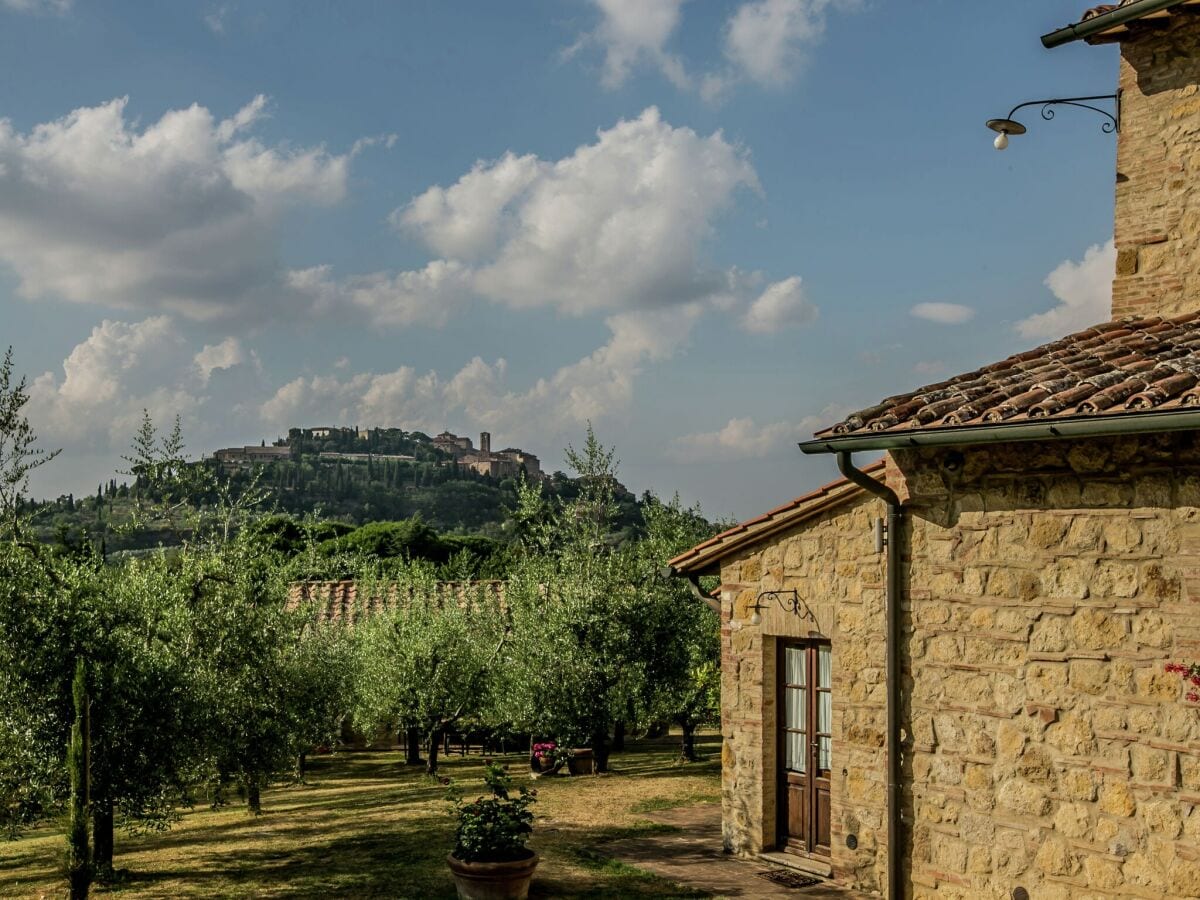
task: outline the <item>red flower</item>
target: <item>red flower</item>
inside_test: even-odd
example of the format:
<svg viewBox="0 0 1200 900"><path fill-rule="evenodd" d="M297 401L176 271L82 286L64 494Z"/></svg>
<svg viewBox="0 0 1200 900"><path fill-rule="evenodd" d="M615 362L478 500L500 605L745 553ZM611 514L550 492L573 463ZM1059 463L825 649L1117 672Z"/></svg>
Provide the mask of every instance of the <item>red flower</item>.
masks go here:
<svg viewBox="0 0 1200 900"><path fill-rule="evenodd" d="M1200 675L1192 675L1190 678L1191 683L1194 685L1200 686Z"/></svg>
<svg viewBox="0 0 1200 900"><path fill-rule="evenodd" d="M1193 692L1187 693L1187 701L1195 703L1200 701L1200 694Z"/></svg>

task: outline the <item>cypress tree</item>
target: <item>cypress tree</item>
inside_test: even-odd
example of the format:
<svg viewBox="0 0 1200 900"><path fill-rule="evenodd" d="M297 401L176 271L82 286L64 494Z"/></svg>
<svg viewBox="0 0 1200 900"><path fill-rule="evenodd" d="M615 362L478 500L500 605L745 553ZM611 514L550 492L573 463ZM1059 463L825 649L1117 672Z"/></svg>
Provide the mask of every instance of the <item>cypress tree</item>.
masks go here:
<svg viewBox="0 0 1200 900"><path fill-rule="evenodd" d="M71 784L70 807L70 822L68 836L68 875L71 900L84 900L88 897L92 873L89 844L88 821L89 764L89 717L85 662L78 658L73 686L75 718L68 747L68 767Z"/></svg>

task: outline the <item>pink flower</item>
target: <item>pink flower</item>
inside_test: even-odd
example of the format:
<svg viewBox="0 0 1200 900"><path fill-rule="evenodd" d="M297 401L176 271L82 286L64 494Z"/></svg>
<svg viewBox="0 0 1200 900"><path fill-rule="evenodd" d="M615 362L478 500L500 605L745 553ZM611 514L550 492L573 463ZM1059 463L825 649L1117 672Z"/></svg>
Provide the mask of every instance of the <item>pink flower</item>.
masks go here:
<svg viewBox="0 0 1200 900"><path fill-rule="evenodd" d="M1200 702L1200 694L1193 692L1189 692L1186 696L1188 701L1193 703Z"/></svg>

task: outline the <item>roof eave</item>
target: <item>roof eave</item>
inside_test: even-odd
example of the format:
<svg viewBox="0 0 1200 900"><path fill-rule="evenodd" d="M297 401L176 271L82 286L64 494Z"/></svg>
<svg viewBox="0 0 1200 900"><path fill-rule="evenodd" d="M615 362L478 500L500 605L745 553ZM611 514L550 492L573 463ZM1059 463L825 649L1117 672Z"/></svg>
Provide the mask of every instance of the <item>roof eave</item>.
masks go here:
<svg viewBox="0 0 1200 900"><path fill-rule="evenodd" d="M698 552L687 551L668 562L668 566L674 574L682 576L720 575L720 564L723 559L783 532L787 531L864 493L862 488L846 480L840 481L814 495L808 503L783 513L774 518L751 529L730 535L720 542L711 544ZM874 471L882 466L883 460L864 467L864 471Z"/></svg>
<svg viewBox="0 0 1200 900"><path fill-rule="evenodd" d="M1200 409L1155 411L1006 424L917 429L909 431L873 432L830 436L799 443L800 450L808 454L905 449L940 446L968 446L981 444L1074 439L1176 431L1200 430Z"/></svg>
<svg viewBox="0 0 1200 900"><path fill-rule="evenodd" d="M1069 25L1042 36L1041 41L1045 48L1050 49L1072 42L1090 37L1153 13L1180 4L1184 0L1135 0L1137 1L1084 21Z"/></svg>

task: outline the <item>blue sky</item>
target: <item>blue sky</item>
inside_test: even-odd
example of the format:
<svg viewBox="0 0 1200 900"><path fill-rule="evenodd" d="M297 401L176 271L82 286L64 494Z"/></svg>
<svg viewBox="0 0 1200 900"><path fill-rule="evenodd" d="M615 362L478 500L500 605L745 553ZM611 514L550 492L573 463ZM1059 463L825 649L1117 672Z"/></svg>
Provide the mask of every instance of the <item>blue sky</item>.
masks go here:
<svg viewBox="0 0 1200 900"><path fill-rule="evenodd" d="M192 452L279 436L290 425L351 424L494 433L494 444L530 448L553 468L591 420L603 442L616 445L626 484L701 503L710 516L753 516L836 476L831 461L802 458L794 444L848 411L1107 318L1115 144L1094 115L1065 110L1050 124L1027 112L1030 133L997 154L982 122L1029 98L1106 93L1116 88L1117 50L1077 44L1045 52L1037 36L1080 17L1081 0L981 4L944 0L517 0L513 2L184 3L0 0L0 337L34 385L30 416L46 444L65 449L33 486L39 495L87 491L114 470L144 407L162 421L179 411Z"/></svg>

